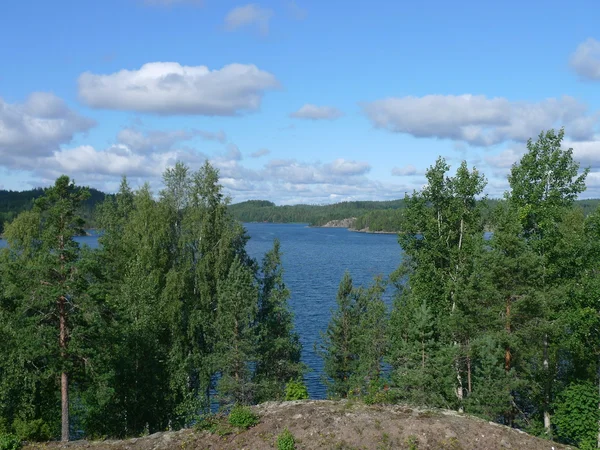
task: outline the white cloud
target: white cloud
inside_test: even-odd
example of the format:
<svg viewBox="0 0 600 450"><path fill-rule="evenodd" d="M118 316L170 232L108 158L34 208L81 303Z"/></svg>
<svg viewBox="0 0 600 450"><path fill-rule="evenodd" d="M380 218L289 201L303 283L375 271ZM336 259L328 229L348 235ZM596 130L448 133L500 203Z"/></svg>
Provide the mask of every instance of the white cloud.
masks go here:
<svg viewBox="0 0 600 450"><path fill-rule="evenodd" d="M570 65L581 78L591 80L600 81L600 42L592 38L588 38L587 40L581 43L571 57L570 61Z"/></svg>
<svg viewBox="0 0 600 450"><path fill-rule="evenodd" d="M402 167L396 167L392 168L391 174L394 176L408 176L415 175L417 174L417 170L415 166L410 164Z"/></svg>
<svg viewBox="0 0 600 450"><path fill-rule="evenodd" d="M228 31L233 31L243 27L256 26L260 34L267 35L269 31L269 22L273 15L273 11L267 8L263 8L256 4L248 4L248 5L236 7L229 12L225 18L225 29Z"/></svg>
<svg viewBox="0 0 600 450"><path fill-rule="evenodd" d="M579 140L589 139L593 135L598 123L598 114L588 115L586 106L571 97L566 96L559 99L550 98L537 103L523 102L512 102L504 98L492 98L467 94L458 96L450 95L429 95L422 97L413 97L389 98L361 104L364 111L375 127L386 129L393 132L409 134L416 137L447 139L462 141L474 146L489 146L508 141L525 142L528 138L537 136L541 130L564 125L568 134L573 138Z"/></svg>
<svg viewBox="0 0 600 450"><path fill-rule="evenodd" d="M279 83L273 75L259 69L255 65L233 64L227 65L218 70L210 70L205 66L183 66L175 62L155 62L145 64L138 70L124 70L108 75L98 75L87 72L78 78L79 98L90 107L170 115L179 114L217 116L232 116L259 109L265 91L279 88Z"/></svg>
<svg viewBox="0 0 600 450"><path fill-rule="evenodd" d="M267 148L262 148L250 154L251 157L254 158L258 158L270 154L270 150L266 149Z"/></svg>
<svg viewBox="0 0 600 450"><path fill-rule="evenodd" d="M191 140L197 137L207 140L215 140L225 144L226 138L224 131L212 132L201 130L183 130L163 131L153 130L144 132L134 127L128 127L121 130L117 136L117 141L131 149L135 152L156 152L169 150L176 144L182 142Z"/></svg>
<svg viewBox="0 0 600 450"><path fill-rule="evenodd" d="M523 147L522 149L510 148L504 150L496 155L489 155L484 158L486 163L491 167L497 169L507 169L511 168L514 163L520 160L527 148Z"/></svg>
<svg viewBox="0 0 600 450"><path fill-rule="evenodd" d="M349 176L356 175L361 175L365 174L370 171L371 167L367 162L360 162L351 160L347 160L340 158L338 158L331 163L326 165L324 168L327 172L338 175L345 175Z"/></svg>
<svg viewBox="0 0 600 450"><path fill-rule="evenodd" d="M563 143L563 148L573 148L573 158L579 162L583 168L584 167L591 166L589 167L600 169L600 136L598 136L594 139L589 141L577 142L571 142L567 141Z"/></svg>
<svg viewBox="0 0 600 450"><path fill-rule="evenodd" d="M290 117L295 118L315 120L331 120L336 119L342 116L344 114L338 109L333 107L327 106L319 106L312 104L305 104L297 111L290 114Z"/></svg>
<svg viewBox="0 0 600 450"><path fill-rule="evenodd" d="M50 93L37 92L31 94L24 103L7 103L0 97L0 165L7 167L20 168L29 166L29 159L49 155L62 144L69 143L76 134L88 131L96 124L93 120L83 117L69 108L63 100Z"/></svg>

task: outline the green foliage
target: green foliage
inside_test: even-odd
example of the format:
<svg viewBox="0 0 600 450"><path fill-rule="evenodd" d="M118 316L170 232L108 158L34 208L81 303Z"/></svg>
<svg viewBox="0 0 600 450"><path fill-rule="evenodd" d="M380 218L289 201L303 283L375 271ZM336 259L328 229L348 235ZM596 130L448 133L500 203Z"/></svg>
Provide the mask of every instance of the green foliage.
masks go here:
<svg viewBox="0 0 600 450"><path fill-rule="evenodd" d="M70 381L70 408L75 419L70 428L83 431L84 435L120 437L140 435L195 424L217 398L226 408L232 404L284 398L286 381L300 377L304 368L299 361L301 348L287 304L290 295L283 282L278 243L261 268L245 251L247 237L242 226L227 212L228 201L218 181L218 171L207 163L195 173L179 163L164 173L164 189L157 198L146 185L134 192L124 178L117 195L108 197L98 209L98 220L103 232L98 250L81 249L72 238L82 231L83 222L76 213L87 192L74 186L67 177L62 177L35 202L34 208L19 215L5 230L9 247L0 252L0 417L6 425L25 417L29 435L50 433L53 439L60 428L56 381L65 373ZM58 323L66 324L66 339L59 341ZM234 429L224 421L216 432L229 433ZM47 428L35 430L34 424L47 424Z"/></svg>
<svg viewBox="0 0 600 450"><path fill-rule="evenodd" d="M391 210L403 208L403 200L394 200L392 201L360 201L344 202L328 205L291 205L275 206L272 202L258 201L248 201L230 205L229 210L235 218L243 222L264 222L287 223L308 223L312 225L322 225L332 220L337 220L361 216L366 213L377 210Z"/></svg>
<svg viewBox="0 0 600 450"><path fill-rule="evenodd" d="M292 380L287 383L285 390L285 400L288 401L300 400L304 400L309 398L309 396L306 385L302 379Z"/></svg>
<svg viewBox="0 0 600 450"><path fill-rule="evenodd" d="M295 450L296 446L295 439L292 433L285 427L284 431L277 436L277 440L276 442L278 450Z"/></svg>
<svg viewBox="0 0 600 450"><path fill-rule="evenodd" d="M22 446L21 442L17 436L12 434L0 433L0 450L19 450Z"/></svg>
<svg viewBox="0 0 600 450"><path fill-rule="evenodd" d="M385 288L382 280L377 277L371 287L365 288L354 288L351 275L347 271L340 283L337 296L337 309L333 314L325 333L321 333L321 341L316 350L324 361L324 375L323 380L328 389L328 394L333 398L353 396L360 397L366 394L369 383L381 379L383 359L387 349L387 309L381 298Z"/></svg>
<svg viewBox="0 0 600 450"><path fill-rule="evenodd" d="M17 418L13 423L13 428L16 435L21 441L27 441L42 442L51 440L53 436L50 426L42 419L29 420L29 421Z"/></svg>
<svg viewBox="0 0 600 450"><path fill-rule="evenodd" d="M239 405L235 405L231 410L228 417L228 422L233 426L240 428L246 429L254 426L259 423L259 416L252 411L250 407Z"/></svg>
<svg viewBox="0 0 600 450"><path fill-rule="evenodd" d="M298 334L294 331L293 316L288 305L290 294L283 280L283 269L281 261L280 241L275 240L272 250L266 253L263 259L261 269L262 276L260 285L259 298L257 337L257 349L256 370L254 376L254 381L257 385L257 401L268 399L282 399L286 394L285 381L299 379L304 371L304 366L300 363L301 349Z"/></svg>
<svg viewBox="0 0 600 450"><path fill-rule="evenodd" d="M598 387L588 382L572 383L558 395L554 405L554 421L556 428L556 435L566 442L576 445L580 448L596 448L598 432L597 428L600 417L600 413L598 409L598 404L600 399L598 393Z"/></svg>

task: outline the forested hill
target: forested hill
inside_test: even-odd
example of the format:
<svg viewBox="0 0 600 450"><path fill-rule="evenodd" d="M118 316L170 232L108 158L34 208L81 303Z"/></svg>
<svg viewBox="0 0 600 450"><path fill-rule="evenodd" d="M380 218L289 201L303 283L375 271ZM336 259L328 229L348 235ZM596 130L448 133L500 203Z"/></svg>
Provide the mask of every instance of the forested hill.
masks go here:
<svg viewBox="0 0 600 450"><path fill-rule="evenodd" d="M3 226L5 222L9 222L21 212L32 208L35 200L43 195L48 190L45 188L37 188L29 190L21 191L0 190L0 234L3 230ZM90 196L82 205L80 214L86 220L86 224L89 228L94 226L94 213L96 205L104 200L107 194L93 188L89 188Z"/></svg>
<svg viewBox="0 0 600 450"><path fill-rule="evenodd" d="M338 220L353 217L359 217L371 212L388 210L393 211L402 208L404 204L403 199L388 201L359 201L343 202L326 205L313 205L305 204L277 206L270 201L258 200L252 200L230 205L229 209L235 218L243 222L264 222L287 223L308 223L315 226L322 225L332 220Z"/></svg>
<svg viewBox="0 0 600 450"><path fill-rule="evenodd" d="M360 201L344 202L326 205L310 205L306 204L277 206L272 202L264 200L251 200L230 205L229 209L235 218L243 222L303 223L307 223L314 226L321 226L330 221L356 217L353 228L358 230L381 231L400 231L400 212L404 205L403 199L389 201ZM600 199L586 199L575 201L576 206L582 207L586 216L600 205ZM495 199L487 199L484 210L487 216L494 208L499 200Z"/></svg>

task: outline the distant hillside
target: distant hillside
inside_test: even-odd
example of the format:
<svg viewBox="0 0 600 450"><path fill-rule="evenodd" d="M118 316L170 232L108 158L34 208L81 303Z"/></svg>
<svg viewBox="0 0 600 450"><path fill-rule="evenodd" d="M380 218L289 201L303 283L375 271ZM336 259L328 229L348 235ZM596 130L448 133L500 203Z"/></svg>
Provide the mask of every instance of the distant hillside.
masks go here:
<svg viewBox="0 0 600 450"><path fill-rule="evenodd" d="M307 223L313 226L322 226L332 221L337 221L350 218L357 218L353 223L353 228L358 230L381 231L399 231L400 210L404 207L404 199L388 201L362 201L344 202L326 205L310 205L306 204L277 206L272 202L264 200L252 200L230 205L229 209L236 219L243 222L301 223ZM584 210L586 215L597 209L600 204L600 199L586 199L575 202ZM500 200L496 199L487 199L484 214L486 218Z"/></svg>
<svg viewBox="0 0 600 450"><path fill-rule="evenodd" d="M32 208L35 200L44 194L46 188L36 188L31 190L21 191L0 190L0 234L3 230L3 226L5 222L9 222L21 212ZM86 220L86 224L89 228L94 226L94 213L96 205L104 200L107 194L93 188L89 188L90 193L90 197L82 206L81 215Z"/></svg>
<svg viewBox="0 0 600 450"><path fill-rule="evenodd" d="M403 207L404 199L388 201L358 201L344 202L326 205L310 205L306 204L277 206L272 202L261 200L252 200L230 205L229 209L235 218L243 222L303 223L307 223L314 226L319 226L333 220L338 220L353 217L359 217L367 213L378 210L395 210Z"/></svg>

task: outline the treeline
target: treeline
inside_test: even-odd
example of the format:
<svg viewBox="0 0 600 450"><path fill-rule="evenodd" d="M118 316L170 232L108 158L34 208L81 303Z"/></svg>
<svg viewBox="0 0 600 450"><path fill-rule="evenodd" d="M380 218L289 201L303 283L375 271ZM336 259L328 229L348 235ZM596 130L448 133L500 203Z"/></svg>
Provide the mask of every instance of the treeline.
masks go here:
<svg viewBox="0 0 600 450"><path fill-rule="evenodd" d="M600 324L600 209L586 216L574 199L585 190L586 169L581 172L570 151L560 149L564 132L547 131L527 144L528 151L511 170L506 200L497 204L490 217L495 231L489 240L484 239L484 201L479 199L486 184L484 175L462 163L453 177L445 160L440 158L426 173L427 187L407 197L399 221L403 233L399 235L404 261L390 280L396 292L390 315L383 306L381 280L366 289L354 287L348 275L340 283L336 310L320 344L330 395L337 397L361 397L370 402L402 402L453 409L588 449L599 446Z"/></svg>
<svg viewBox="0 0 600 450"><path fill-rule="evenodd" d="M277 241L260 264L249 257L244 248L248 238L242 226L229 214L217 173L208 163L193 174L181 163L164 173L164 189L156 200L147 184L134 193L124 179L118 194L107 198L98 209L97 220L103 231L100 249L81 248L74 240L84 223L79 214L81 204L89 200L89 190L77 187L64 175L36 201L33 208L18 215L4 230L9 246L0 253L0 433L13 433L27 441L80 436L133 436L189 426L213 408L286 398L286 385L301 378L300 345L287 304L290 295L283 281L279 245Z"/></svg>
<svg viewBox="0 0 600 450"><path fill-rule="evenodd" d="M332 220L339 220L349 218L356 218L352 229L361 230L367 229L373 232L401 232L401 223L402 209L405 205L404 199L390 201L366 201L344 202L328 205L288 205L276 206L273 202L262 200L252 200L230 205L230 210L236 219L242 222L302 223L307 223L313 226L321 226ZM496 199L484 198L481 212L487 231L491 230L492 224L492 213L500 200ZM576 200L575 204L583 209L585 216L594 211L600 204L600 199L587 199L583 200Z"/></svg>
<svg viewBox="0 0 600 450"><path fill-rule="evenodd" d="M0 236L4 228L4 224L12 221L19 213L32 209L36 200L46 194L47 188L36 188L31 190L21 191L0 190ZM96 205L102 202L105 198L107 194L92 188L88 188L89 196L79 207L79 212L81 216L86 222L86 228L93 228L96 226L94 213Z"/></svg>
<svg viewBox="0 0 600 450"><path fill-rule="evenodd" d="M354 217L358 217L370 211L388 209L397 209L402 207L404 200L382 201L358 201L344 202L326 205L309 205L305 204L276 206L273 202L259 200L252 200L229 205L229 210L236 219L242 222L303 223L307 223L314 226L320 226L332 220L339 220Z"/></svg>

